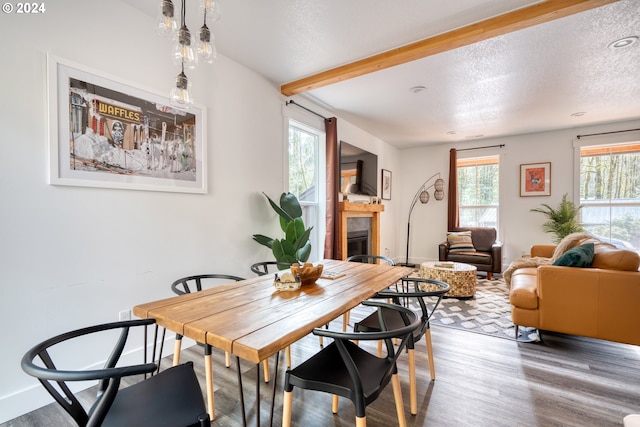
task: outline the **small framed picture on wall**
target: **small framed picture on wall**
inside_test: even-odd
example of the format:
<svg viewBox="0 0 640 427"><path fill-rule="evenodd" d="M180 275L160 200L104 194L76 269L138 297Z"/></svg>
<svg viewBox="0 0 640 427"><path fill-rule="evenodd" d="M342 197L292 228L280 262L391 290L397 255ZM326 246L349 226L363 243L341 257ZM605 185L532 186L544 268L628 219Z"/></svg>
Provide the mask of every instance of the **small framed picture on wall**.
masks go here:
<svg viewBox="0 0 640 427"><path fill-rule="evenodd" d="M382 170L381 186L382 190L382 199L385 200L390 200L391 198L391 183L392 175L391 171L383 169Z"/></svg>
<svg viewBox="0 0 640 427"><path fill-rule="evenodd" d="M551 196L551 163L549 162L542 163L522 164L520 166L520 197L539 196Z"/></svg>

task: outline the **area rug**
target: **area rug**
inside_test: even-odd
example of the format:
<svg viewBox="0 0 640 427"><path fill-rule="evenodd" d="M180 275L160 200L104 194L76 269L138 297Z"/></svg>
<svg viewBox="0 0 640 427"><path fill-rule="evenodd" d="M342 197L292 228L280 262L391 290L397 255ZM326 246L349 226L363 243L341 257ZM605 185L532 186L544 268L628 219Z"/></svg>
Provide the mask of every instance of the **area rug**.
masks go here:
<svg viewBox="0 0 640 427"><path fill-rule="evenodd" d="M437 327L443 326L513 340L515 333L515 328L511 318L511 307L508 297L508 288L503 278L496 278L489 280L482 278L478 278L475 297L466 299L460 298L444 298L431 318L430 325ZM533 341L538 341L537 330L533 328L527 328L519 327L520 340Z"/></svg>

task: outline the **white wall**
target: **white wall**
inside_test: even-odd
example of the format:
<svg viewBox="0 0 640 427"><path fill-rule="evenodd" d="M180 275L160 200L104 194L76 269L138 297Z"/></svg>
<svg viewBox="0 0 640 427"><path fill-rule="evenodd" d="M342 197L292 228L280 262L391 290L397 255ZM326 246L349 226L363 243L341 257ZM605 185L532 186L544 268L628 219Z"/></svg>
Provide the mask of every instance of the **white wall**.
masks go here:
<svg viewBox="0 0 640 427"><path fill-rule="evenodd" d="M575 169L573 141L579 135L640 128L640 120L635 120L595 126L585 126L562 130L469 142L463 142L403 150L399 154L399 162L402 166L402 181L400 214L401 222L397 223L396 247L402 248L400 254L404 259L406 240L406 219L413 196L427 178L437 172L444 173L445 185L448 185L448 170L449 150L505 144L503 149L493 148L459 152L458 158L500 155L500 222L499 237L503 242L503 270L514 259L529 251L531 245L541 243L552 243L552 236L542 231L541 226L545 219L543 215L529 211L544 203L556 207L564 194L568 193L570 199L574 200L574 188L578 173ZM438 258L437 245L445 240L447 225L447 199L439 202L432 198L427 205L416 204L411 221L410 262L419 262ZM519 197L520 164L551 162L551 197Z"/></svg>
<svg viewBox="0 0 640 427"><path fill-rule="evenodd" d="M21 372L19 359L34 344L50 336L84 326L118 320L118 312L144 302L171 296L169 285L176 278L199 272L219 272L251 277L250 264L272 258L271 252L251 240L252 233L277 234L279 226L261 191L277 197L284 189L285 136L282 115L283 101L277 87L255 73L220 55L215 64L187 72L197 102L207 108L208 191L206 195L52 186L48 184L46 76L46 52L151 91L167 95L179 71L169 60L170 44L155 34L153 19L119 2L61 0L47 4L46 14L29 16L4 15L0 16L0 50L4 57L1 84L0 122L3 134L0 162L0 287L0 321L6 328L0 370L0 423L13 418L52 401L36 380ZM396 170L396 149L339 119L339 136L380 154L380 167ZM393 209L383 223L382 247L393 247L394 241L390 228ZM82 348L71 350L87 367L101 361ZM165 345L165 354L173 348Z"/></svg>

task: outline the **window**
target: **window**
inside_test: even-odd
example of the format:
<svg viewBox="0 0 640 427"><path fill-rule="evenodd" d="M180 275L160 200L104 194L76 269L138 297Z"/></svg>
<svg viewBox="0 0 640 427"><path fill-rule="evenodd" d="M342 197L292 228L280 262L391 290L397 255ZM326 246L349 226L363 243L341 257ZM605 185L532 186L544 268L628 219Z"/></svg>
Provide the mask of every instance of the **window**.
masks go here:
<svg viewBox="0 0 640 427"><path fill-rule="evenodd" d="M499 185L499 156L459 159L457 163L458 194L459 212L460 227L492 227L498 229Z"/></svg>
<svg viewBox="0 0 640 427"><path fill-rule="evenodd" d="M289 119L288 180L289 191L295 195L300 202L303 212L303 219L306 227L313 227L311 235L312 250L309 260L314 261L322 258L324 243L324 233L325 225L324 204L320 204L320 200L324 200L324 179L325 175L324 166L324 156L320 154L320 146L324 147L325 140L324 134L325 133Z"/></svg>
<svg viewBox="0 0 640 427"><path fill-rule="evenodd" d="M620 247L636 250L640 247L640 142L626 144L618 144L591 146L584 146L580 148L580 190L581 220L586 230L599 237L610 241Z"/></svg>

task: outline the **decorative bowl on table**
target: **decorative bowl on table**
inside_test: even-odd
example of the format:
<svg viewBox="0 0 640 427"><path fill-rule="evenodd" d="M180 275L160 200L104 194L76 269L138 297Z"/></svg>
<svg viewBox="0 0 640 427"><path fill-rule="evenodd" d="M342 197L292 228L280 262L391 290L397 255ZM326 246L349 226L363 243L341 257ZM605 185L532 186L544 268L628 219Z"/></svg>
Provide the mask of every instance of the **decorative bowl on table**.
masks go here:
<svg viewBox="0 0 640 427"><path fill-rule="evenodd" d="M276 273L273 284L276 289L280 291L291 291L299 289L301 286L301 280L299 275L294 275L291 273L285 273L280 276Z"/></svg>
<svg viewBox="0 0 640 427"><path fill-rule="evenodd" d="M317 279L321 276L323 269L323 265L318 263L317 267L310 263L305 263L304 265L296 264L291 264L291 272L294 276L299 275L301 279L302 286L311 285L315 283Z"/></svg>

